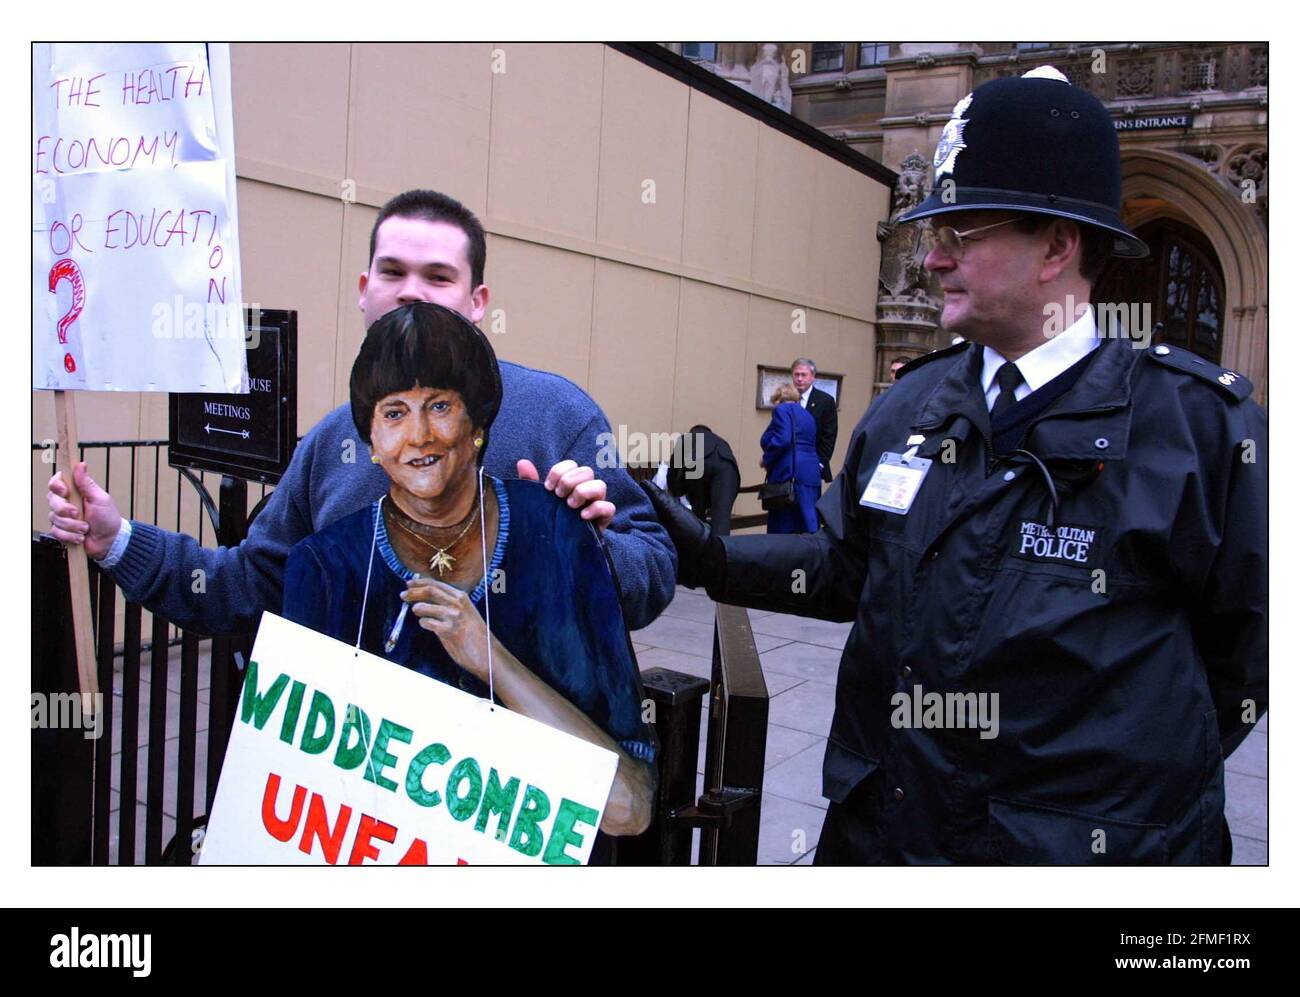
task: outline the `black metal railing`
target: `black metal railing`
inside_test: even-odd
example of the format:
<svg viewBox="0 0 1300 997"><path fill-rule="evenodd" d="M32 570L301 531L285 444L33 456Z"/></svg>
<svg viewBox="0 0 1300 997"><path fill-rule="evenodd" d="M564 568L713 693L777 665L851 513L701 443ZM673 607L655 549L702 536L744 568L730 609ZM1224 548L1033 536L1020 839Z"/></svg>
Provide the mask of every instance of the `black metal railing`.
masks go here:
<svg viewBox="0 0 1300 997"><path fill-rule="evenodd" d="M752 865L757 863L769 698L746 609L718 604L715 613L711 682L668 669L656 668L643 673L644 686L655 705L660 748L660 788L654 825L640 838L619 845L619 864L687 865L691 862L692 830L701 829L698 865ZM696 796L696 780L701 700L708 693L708 732L702 794Z"/></svg>

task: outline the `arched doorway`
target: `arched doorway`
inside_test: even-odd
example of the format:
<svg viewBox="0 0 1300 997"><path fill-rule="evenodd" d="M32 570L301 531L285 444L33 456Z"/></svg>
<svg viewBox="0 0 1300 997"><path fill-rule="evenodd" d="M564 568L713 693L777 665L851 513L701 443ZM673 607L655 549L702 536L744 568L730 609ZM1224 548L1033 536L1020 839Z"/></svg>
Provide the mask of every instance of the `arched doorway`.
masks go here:
<svg viewBox="0 0 1300 997"><path fill-rule="evenodd" d="M1222 364L1225 301L1223 268L1208 238L1191 226L1171 218L1160 218L1136 228L1136 234L1150 247L1150 256L1140 260L1111 260L1094 287L1093 301L1149 306L1152 342L1164 342L1183 347L1214 363Z"/></svg>
<svg viewBox="0 0 1300 997"><path fill-rule="evenodd" d="M1139 232L1144 225L1166 219L1181 221L1208 240L1223 277L1223 317L1220 327L1220 365L1246 375L1255 385L1254 399L1267 406L1268 388L1268 310L1267 291L1268 259L1267 230L1255 208L1201 162L1178 152L1148 148L1122 148L1124 221Z"/></svg>

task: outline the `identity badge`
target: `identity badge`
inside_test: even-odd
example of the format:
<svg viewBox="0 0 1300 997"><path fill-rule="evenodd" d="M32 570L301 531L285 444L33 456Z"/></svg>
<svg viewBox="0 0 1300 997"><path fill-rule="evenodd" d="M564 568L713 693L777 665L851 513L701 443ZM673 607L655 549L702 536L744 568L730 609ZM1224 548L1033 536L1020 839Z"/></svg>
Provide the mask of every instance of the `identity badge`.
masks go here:
<svg viewBox="0 0 1300 997"><path fill-rule="evenodd" d="M908 512L921 485L932 463L930 459L913 456L909 458L898 453L886 452L881 455L879 463L859 501L861 505L897 514L904 515Z"/></svg>

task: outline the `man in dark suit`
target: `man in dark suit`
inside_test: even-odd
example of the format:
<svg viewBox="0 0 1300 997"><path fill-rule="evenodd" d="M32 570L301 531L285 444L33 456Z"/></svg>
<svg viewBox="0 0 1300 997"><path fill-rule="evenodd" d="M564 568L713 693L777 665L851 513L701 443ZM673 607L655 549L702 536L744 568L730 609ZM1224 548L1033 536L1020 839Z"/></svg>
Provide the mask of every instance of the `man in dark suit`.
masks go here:
<svg viewBox="0 0 1300 997"><path fill-rule="evenodd" d="M793 362L791 370L793 384L800 395L800 403L807 412L812 415L817 425L817 449L822 482L830 482L833 476L830 467L838 432L838 415L835 400L831 395L813 386L816 373L816 365L811 359L800 357Z"/></svg>
<svg viewBox="0 0 1300 997"><path fill-rule="evenodd" d="M685 496L698 518L710 524L710 536L729 536L732 508L740 487L740 476L737 463L729 444L704 425L695 425L677 440L667 478L667 490L675 497Z"/></svg>

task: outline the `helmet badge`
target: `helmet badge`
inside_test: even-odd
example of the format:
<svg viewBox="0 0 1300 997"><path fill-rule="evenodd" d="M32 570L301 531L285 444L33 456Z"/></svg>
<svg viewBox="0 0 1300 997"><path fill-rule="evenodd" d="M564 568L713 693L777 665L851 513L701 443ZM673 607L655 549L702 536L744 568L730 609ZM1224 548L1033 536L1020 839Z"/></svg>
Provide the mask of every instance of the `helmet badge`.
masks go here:
<svg viewBox="0 0 1300 997"><path fill-rule="evenodd" d="M964 129L968 123L962 116L972 103L973 94L969 94L954 106L952 116L945 125L936 149L933 163L936 181L943 173L952 174L958 153L967 147L964 141Z"/></svg>

